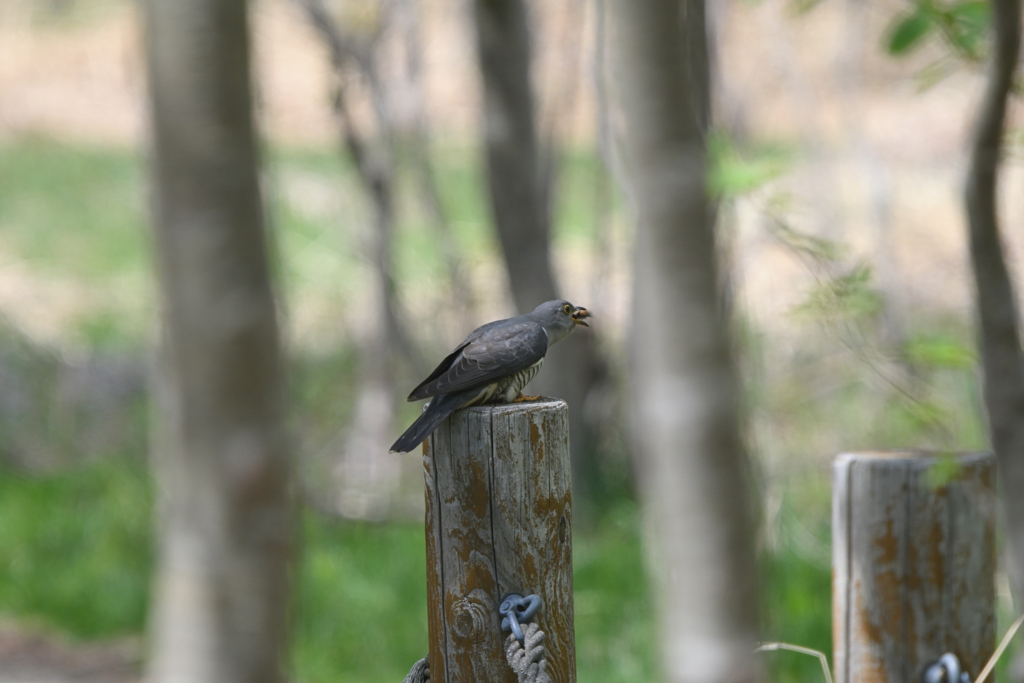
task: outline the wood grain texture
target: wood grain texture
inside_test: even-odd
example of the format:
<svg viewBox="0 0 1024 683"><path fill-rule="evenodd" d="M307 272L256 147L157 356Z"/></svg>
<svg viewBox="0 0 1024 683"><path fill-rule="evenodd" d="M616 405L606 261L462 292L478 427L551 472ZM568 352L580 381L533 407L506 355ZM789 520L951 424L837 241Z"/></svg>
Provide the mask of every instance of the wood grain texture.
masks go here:
<svg viewBox="0 0 1024 683"><path fill-rule="evenodd" d="M840 454L835 460L833 466L832 497L832 552L833 586L832 595L833 657L832 666L837 678L848 670L847 655L849 648L849 612L846 608L850 598L849 594L850 582L849 570L850 545L849 522L850 518L849 481L849 462L854 456L850 454Z"/></svg>
<svg viewBox="0 0 1024 683"><path fill-rule="evenodd" d="M494 436L494 489L492 493L496 568L500 593L539 594L544 602L539 624L547 636L546 644L549 675L554 683L567 683L575 680L575 657L572 615L571 499L569 487L568 415L563 402L541 404L533 410L524 411L514 406L496 407L491 414Z"/></svg>
<svg viewBox="0 0 1024 683"><path fill-rule="evenodd" d="M917 680L923 667L947 651L955 653L972 676L976 676L994 647L994 458L989 454L962 454L946 456L920 452L876 452L839 455L834 464L833 493L833 590L834 662L837 683L870 683L899 680ZM956 458L956 467L946 481L937 480L934 468L950 456Z"/></svg>
<svg viewBox="0 0 1024 683"><path fill-rule="evenodd" d="M441 578L443 574L441 563L440 505L436 488L433 459L426 440L423 444L423 458L425 489L425 517L426 561L428 601L428 630L431 634L444 632L445 628ZM442 681L446 680L446 671L443 644L439 639L430 638L428 655L430 670L435 680ZM444 422L435 433L434 438L439 438L437 433L444 429L447 433L448 423Z"/></svg>
<svg viewBox="0 0 1024 683"><path fill-rule="evenodd" d="M575 650L573 634L571 509L567 404L561 401L546 399L538 402L473 408L458 411L435 431L428 441L424 461L428 503L426 520L431 674L434 681L477 681L514 683L516 678L505 660L497 606L506 593L539 594L544 602L538 620L547 637L548 672L555 683L575 683Z"/></svg>
<svg viewBox="0 0 1024 683"><path fill-rule="evenodd" d="M990 453L960 457L961 473L956 486L949 487L948 499L951 535L947 557L947 581L950 598L945 608L949 613L949 624L965 624L956 634L956 643L947 642L947 647L953 647L972 677L976 677L992 654L996 635L994 570L995 558L995 521L997 514L996 475L996 461Z"/></svg>

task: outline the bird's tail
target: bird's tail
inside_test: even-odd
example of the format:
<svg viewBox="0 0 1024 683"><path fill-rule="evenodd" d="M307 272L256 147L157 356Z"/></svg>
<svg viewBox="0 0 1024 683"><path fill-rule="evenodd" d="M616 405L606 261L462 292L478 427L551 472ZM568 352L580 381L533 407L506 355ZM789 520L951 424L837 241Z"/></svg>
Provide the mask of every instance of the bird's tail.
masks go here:
<svg viewBox="0 0 1024 683"><path fill-rule="evenodd" d="M432 433L443 420L464 404L465 399L461 394L436 396L421 414L390 448L390 452L410 452Z"/></svg>

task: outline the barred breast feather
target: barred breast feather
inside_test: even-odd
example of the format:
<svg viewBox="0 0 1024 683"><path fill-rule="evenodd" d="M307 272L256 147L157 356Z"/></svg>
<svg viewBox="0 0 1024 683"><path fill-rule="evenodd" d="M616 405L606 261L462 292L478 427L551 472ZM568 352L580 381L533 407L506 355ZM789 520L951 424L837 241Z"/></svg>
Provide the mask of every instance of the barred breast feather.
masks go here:
<svg viewBox="0 0 1024 683"><path fill-rule="evenodd" d="M501 401L509 403L518 397L527 384L537 375L543 365L544 359L542 358L534 364L514 374L500 380L494 394L494 400Z"/></svg>

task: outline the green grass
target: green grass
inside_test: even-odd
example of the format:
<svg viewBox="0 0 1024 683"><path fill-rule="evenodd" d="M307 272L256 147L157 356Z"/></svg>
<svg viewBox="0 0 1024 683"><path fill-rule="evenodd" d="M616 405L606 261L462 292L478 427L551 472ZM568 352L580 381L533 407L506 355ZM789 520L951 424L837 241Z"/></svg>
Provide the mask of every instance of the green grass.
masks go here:
<svg viewBox="0 0 1024 683"><path fill-rule="evenodd" d="M36 622L83 640L143 632L153 554L150 484L139 461L110 459L55 473L31 476L0 468L0 614ZM400 681L413 662L425 655L427 646L424 536L422 524L382 524L336 521L308 511L303 517L303 552L296 576L293 663L296 679L307 683ZM576 537L576 633L581 680L629 681L651 680L652 629L635 512L625 504L592 534Z"/></svg>
<svg viewBox="0 0 1024 683"><path fill-rule="evenodd" d="M40 621L80 638L96 638L140 631L144 623L152 558L150 511L152 498L145 472L138 461L113 459L52 474L32 476L0 468L0 612Z"/></svg>
<svg viewBox="0 0 1024 683"><path fill-rule="evenodd" d="M372 525L364 523L338 522L307 513L304 519L304 550L300 565L293 650L292 655L296 678L306 683L332 683L338 681L365 683L401 680L415 661L425 656L427 647L425 557L422 525L406 524Z"/></svg>
<svg viewBox="0 0 1024 683"><path fill-rule="evenodd" d="M631 502L622 501L614 505L592 532L588 533L573 532L575 632L579 680L617 682L654 680L656 637L651 603L644 571L638 510Z"/></svg>
<svg viewBox="0 0 1024 683"><path fill-rule="evenodd" d="M0 239L6 248L25 260L34 270L63 277L108 278L126 274L144 277L149 269L147 229L143 220L144 184L143 161L139 155L122 151L78 147L69 148L41 139L30 139L0 147Z"/></svg>
<svg viewBox="0 0 1024 683"><path fill-rule="evenodd" d="M763 638L764 642L785 642L815 649L826 653L831 666L832 653L831 630L831 568L788 551L763 556L761 569L765 588ZM819 662L814 658L791 652L772 652L763 655L768 663L772 681L776 683L796 683L800 681L823 681Z"/></svg>
<svg viewBox="0 0 1024 683"><path fill-rule="evenodd" d="M105 460L54 473L30 475L0 468L0 614L36 622L83 640L143 632L153 554L151 507L153 496L142 462L123 458ZM372 683L399 680L427 649L424 537L420 523L374 524L333 520L308 511L303 515L302 556L296 576L292 663L296 679L304 683L359 682ZM579 680L613 683L654 680L656 641L649 593L644 573L638 512L633 504L622 500L588 533L576 532L574 539L576 637ZM767 613L766 636L829 650L829 573L790 554L765 558ZM770 655L776 681L812 680L816 665L784 654Z"/></svg>
<svg viewBox="0 0 1024 683"><path fill-rule="evenodd" d="M153 556L150 484L140 460L121 458L106 460L55 473L34 476L0 468L0 614L34 622L83 640L143 632ZM427 648L424 544L422 525L339 522L308 512L303 517L303 556L296 576L293 672L302 683L398 681ZM622 500L588 533L574 534L576 637L579 680L612 683L655 680L655 633L643 563L638 514L633 504ZM763 555L764 615L763 636L766 641L784 641L818 649L831 656L830 573L828 566L787 550ZM821 680L818 661L792 652L764 654L775 683ZM1001 612L1000 635L1011 619Z"/></svg>

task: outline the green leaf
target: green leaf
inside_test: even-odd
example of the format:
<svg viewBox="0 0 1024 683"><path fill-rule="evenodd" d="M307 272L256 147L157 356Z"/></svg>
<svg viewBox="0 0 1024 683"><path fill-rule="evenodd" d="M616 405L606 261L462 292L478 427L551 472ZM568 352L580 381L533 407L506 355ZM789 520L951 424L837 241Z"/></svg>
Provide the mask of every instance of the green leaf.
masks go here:
<svg viewBox="0 0 1024 683"><path fill-rule="evenodd" d="M929 487L933 489L937 489L946 486L956 480L960 475L962 468L955 455L948 453L941 453L937 460L926 472L926 481Z"/></svg>
<svg viewBox="0 0 1024 683"><path fill-rule="evenodd" d="M905 351L907 358L912 362L922 365L940 368L962 369L973 367L976 360L973 350L961 343L948 337L940 336L924 336L909 340L906 345Z"/></svg>
<svg viewBox="0 0 1024 683"><path fill-rule="evenodd" d="M989 3L976 0L967 0L951 7L944 13L943 22L945 27L945 32L950 42L968 58L978 60L982 59L984 55L984 50L990 18L990 8Z"/></svg>
<svg viewBox="0 0 1024 683"><path fill-rule="evenodd" d="M781 175L787 170L792 155L789 151L779 146L767 145L749 149L741 149L726 134L719 132L712 136L709 147L711 162L711 169L709 181L712 192L717 196L725 198L735 198L755 190Z"/></svg>
<svg viewBox="0 0 1024 683"><path fill-rule="evenodd" d="M805 301L796 307L796 312L814 316L823 315L851 320L871 318L881 311L883 302L879 294L871 287L872 273L870 267L864 264L856 264L847 272L821 281L809 291Z"/></svg>
<svg viewBox="0 0 1024 683"><path fill-rule="evenodd" d="M923 8L919 8L914 12L905 16L897 22L889 34L887 50L894 55L901 55L906 53L921 42L924 37L930 32L934 25L934 15Z"/></svg>
<svg viewBox="0 0 1024 683"><path fill-rule="evenodd" d="M946 55L926 66L914 77L917 84L919 91L926 91L941 82L946 78L956 72L960 65L957 59L952 54Z"/></svg>
<svg viewBox="0 0 1024 683"><path fill-rule="evenodd" d="M990 3L982 0L969 0L956 4L949 9L949 14L957 20L961 25L968 26L977 31L981 32L985 31L990 21L991 11Z"/></svg>
<svg viewBox="0 0 1024 683"><path fill-rule="evenodd" d="M858 263L847 273L834 279L832 286L835 300L840 310L847 315L855 317L871 317L882 310L882 300L878 293L871 288L872 274L870 266Z"/></svg>
<svg viewBox="0 0 1024 683"><path fill-rule="evenodd" d="M908 415L916 424L919 429L938 427L949 421L950 417L949 412L936 402L925 400L917 400L906 404L906 410Z"/></svg>

